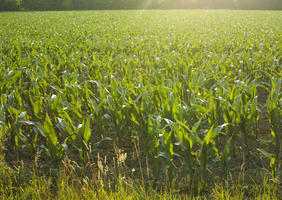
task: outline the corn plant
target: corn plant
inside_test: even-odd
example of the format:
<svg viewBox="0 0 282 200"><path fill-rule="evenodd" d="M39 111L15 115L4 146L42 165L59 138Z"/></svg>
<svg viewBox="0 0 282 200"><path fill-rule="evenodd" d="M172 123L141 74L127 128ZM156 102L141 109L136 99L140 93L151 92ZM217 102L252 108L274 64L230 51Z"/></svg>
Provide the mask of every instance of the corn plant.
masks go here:
<svg viewBox="0 0 282 200"><path fill-rule="evenodd" d="M281 79L275 80L277 79L273 78L272 81L270 93L267 100L266 105L269 116L269 122L271 126L271 134L273 138L274 154L274 155L271 159L270 166L271 164L272 171L274 178L276 175L276 173L279 168L281 163L280 164L281 144L281 93L281 84L282 80Z"/></svg>

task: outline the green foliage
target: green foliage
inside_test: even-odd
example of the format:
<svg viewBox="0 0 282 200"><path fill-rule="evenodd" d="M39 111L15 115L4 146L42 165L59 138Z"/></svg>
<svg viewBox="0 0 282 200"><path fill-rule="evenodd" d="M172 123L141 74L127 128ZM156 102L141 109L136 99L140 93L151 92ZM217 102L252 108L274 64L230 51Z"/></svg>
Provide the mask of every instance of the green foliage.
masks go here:
<svg viewBox="0 0 282 200"><path fill-rule="evenodd" d="M21 9L30 10L90 10L119 9L188 9L194 8L201 9L205 8L212 9L270 9L277 10L282 9L280 0L0 0L0 10L17 10Z"/></svg>
<svg viewBox="0 0 282 200"><path fill-rule="evenodd" d="M22 0L0 0L0 11L15 11L20 9L22 5Z"/></svg>

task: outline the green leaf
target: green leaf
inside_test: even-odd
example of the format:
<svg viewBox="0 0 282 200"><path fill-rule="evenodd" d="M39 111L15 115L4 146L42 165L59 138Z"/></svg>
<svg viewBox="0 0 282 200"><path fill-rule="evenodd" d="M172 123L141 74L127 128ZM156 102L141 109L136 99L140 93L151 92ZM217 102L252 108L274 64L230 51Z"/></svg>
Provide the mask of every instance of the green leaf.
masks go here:
<svg viewBox="0 0 282 200"><path fill-rule="evenodd" d="M84 140L84 142L88 143L89 140L91 136L90 120L90 117L87 117L86 121L84 121L80 131L80 136L81 134L82 138L80 138Z"/></svg>
<svg viewBox="0 0 282 200"><path fill-rule="evenodd" d="M213 131L214 127L213 125L209 130L205 137L205 140L207 144L209 144L211 140L215 137L215 132Z"/></svg>
<svg viewBox="0 0 282 200"><path fill-rule="evenodd" d="M196 132L201 123L202 119L201 119L193 125L192 130L194 132Z"/></svg>
<svg viewBox="0 0 282 200"><path fill-rule="evenodd" d="M46 114L46 118L44 124L44 129L47 140L47 145L52 157L56 157L57 155L58 146L57 148L58 139L54 129L53 128L52 123L48 115L49 114Z"/></svg>
<svg viewBox="0 0 282 200"><path fill-rule="evenodd" d="M221 131L224 127L228 125L228 123L226 123L224 124L219 126L214 129L214 126L212 126L206 135L205 140L207 144L208 144L213 141L213 140Z"/></svg>

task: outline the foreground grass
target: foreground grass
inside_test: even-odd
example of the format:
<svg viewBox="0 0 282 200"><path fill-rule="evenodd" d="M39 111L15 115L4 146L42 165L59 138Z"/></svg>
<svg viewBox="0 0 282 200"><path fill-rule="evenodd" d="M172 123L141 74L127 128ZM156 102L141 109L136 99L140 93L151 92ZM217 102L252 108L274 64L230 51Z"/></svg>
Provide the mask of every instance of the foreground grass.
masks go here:
<svg viewBox="0 0 282 200"><path fill-rule="evenodd" d="M279 185L275 184L265 175L262 183L256 183L247 185L242 182L237 182L233 184L228 184L227 182L206 187L205 189L194 192L190 190L185 191L179 190L177 184L169 184L162 188L155 187L150 184L141 183L137 183L130 179L119 176L112 182L103 182L103 180L96 177L96 179L85 176L75 176L67 172L68 170L64 167L54 173L50 169L50 174L39 175L36 168L32 168L24 167L24 165L12 168L6 165L5 162L1 161L0 166L0 198L4 200L13 199L100 199L183 199L218 199L227 200L232 199L236 200L245 199L264 199L275 200L281 199L281 194L279 191Z"/></svg>

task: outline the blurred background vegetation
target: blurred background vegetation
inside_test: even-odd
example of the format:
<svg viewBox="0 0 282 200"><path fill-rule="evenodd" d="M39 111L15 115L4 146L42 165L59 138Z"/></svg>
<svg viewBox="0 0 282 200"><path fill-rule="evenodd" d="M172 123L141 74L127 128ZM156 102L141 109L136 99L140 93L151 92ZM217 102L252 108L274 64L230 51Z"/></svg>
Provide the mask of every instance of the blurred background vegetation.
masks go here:
<svg viewBox="0 0 282 200"><path fill-rule="evenodd" d="M188 8L195 9L250 9L275 10L282 10L282 5L281 0L0 0L0 11L32 10L91 10L114 9L184 9Z"/></svg>

